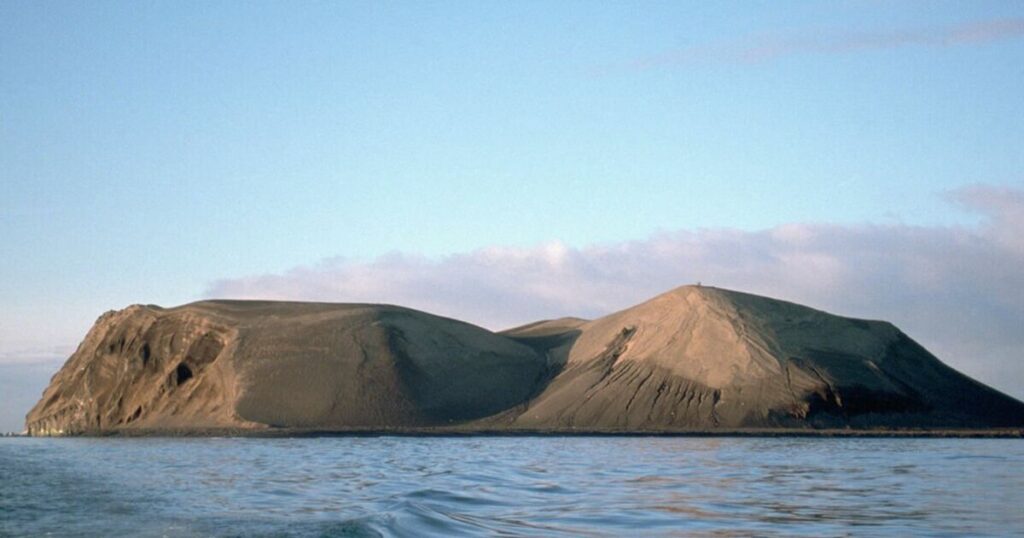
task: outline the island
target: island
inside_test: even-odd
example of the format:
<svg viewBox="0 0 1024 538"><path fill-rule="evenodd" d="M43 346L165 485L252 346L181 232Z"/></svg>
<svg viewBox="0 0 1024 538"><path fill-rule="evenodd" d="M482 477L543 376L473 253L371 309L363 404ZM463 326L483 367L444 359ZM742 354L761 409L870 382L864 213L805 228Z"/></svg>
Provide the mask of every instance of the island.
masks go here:
<svg viewBox="0 0 1024 538"><path fill-rule="evenodd" d="M101 316L26 417L26 431L32 436L322 433L493 434L696 434L746 433L835 434L1006 432L1019 435L1024 427L1024 403L951 369L891 323L838 316L790 302L713 287L682 286L633 307L593 320L566 318L542 321L499 332L417 310L391 305L264 301L208 300L171 308L139 304Z"/></svg>

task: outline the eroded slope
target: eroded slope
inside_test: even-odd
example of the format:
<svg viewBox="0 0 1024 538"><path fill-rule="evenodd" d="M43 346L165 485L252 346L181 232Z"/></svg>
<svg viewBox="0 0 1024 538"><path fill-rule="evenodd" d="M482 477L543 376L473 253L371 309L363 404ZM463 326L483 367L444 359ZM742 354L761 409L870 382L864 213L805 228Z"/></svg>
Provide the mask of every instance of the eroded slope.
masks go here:
<svg viewBox="0 0 1024 538"><path fill-rule="evenodd" d="M525 411L513 417L503 417L512 427L533 429L657 431L753 428L857 427L991 427L1024 425L1024 405L950 369L889 323L839 317L788 302L714 288L685 286L623 311L589 322L546 334L544 338L555 344L545 351L564 366ZM530 344L531 336L510 334Z"/></svg>

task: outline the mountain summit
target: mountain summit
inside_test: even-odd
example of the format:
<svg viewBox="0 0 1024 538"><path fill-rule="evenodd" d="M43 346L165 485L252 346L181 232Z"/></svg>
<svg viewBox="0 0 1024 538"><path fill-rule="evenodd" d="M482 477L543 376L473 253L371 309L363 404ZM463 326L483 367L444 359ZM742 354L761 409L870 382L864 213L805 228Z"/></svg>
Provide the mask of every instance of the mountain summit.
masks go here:
<svg viewBox="0 0 1024 538"><path fill-rule="evenodd" d="M949 368L890 323L841 317L785 301L711 287L683 286L628 309L591 321L569 318L538 322L497 333L462 322L396 306L254 301L204 301L170 309L136 305L101 317L25 419L32 435L222 430L423 431L656 432L731 431L750 429L982 429L1024 426L1024 404Z"/></svg>

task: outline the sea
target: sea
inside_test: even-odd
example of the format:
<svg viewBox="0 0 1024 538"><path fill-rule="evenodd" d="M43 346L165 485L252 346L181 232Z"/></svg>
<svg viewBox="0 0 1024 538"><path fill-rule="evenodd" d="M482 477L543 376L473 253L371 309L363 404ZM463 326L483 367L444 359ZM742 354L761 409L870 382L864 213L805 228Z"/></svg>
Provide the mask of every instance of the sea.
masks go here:
<svg viewBox="0 0 1024 538"><path fill-rule="evenodd" d="M1024 536L1024 439L632 437L458 437L344 436L283 438L0 438L0 536L174 537L555 536Z"/></svg>

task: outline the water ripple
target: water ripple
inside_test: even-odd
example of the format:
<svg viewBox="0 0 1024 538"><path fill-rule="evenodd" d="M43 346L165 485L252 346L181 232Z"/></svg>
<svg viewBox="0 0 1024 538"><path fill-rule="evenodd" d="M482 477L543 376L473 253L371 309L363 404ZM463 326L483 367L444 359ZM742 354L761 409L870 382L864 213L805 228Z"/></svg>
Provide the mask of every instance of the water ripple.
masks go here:
<svg viewBox="0 0 1024 538"><path fill-rule="evenodd" d="M937 535L1003 536L1024 534L1024 444L1018 440L944 439L540 438L469 438L335 437L290 439L0 439L0 535L65 536L119 535L184 537L201 536L610 536L635 535L750 536Z"/></svg>

